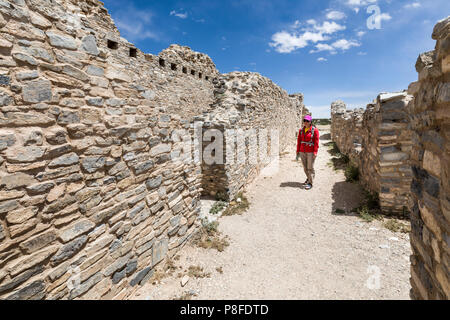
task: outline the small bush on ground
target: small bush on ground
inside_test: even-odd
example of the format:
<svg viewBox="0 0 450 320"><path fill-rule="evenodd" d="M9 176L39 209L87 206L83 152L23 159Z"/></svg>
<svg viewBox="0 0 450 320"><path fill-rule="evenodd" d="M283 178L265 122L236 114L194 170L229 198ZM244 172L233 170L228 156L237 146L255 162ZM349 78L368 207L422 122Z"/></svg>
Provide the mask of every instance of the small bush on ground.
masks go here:
<svg viewBox="0 0 450 320"><path fill-rule="evenodd" d="M223 201L216 201L218 202L214 203L209 212L212 214L217 214L224 209L227 205L227 203Z"/></svg>
<svg viewBox="0 0 450 320"><path fill-rule="evenodd" d="M345 175L347 183L348 182L354 182L359 181L359 168L355 166L352 164L348 164L345 170Z"/></svg>
<svg viewBox="0 0 450 320"><path fill-rule="evenodd" d="M212 222L208 222L205 218L202 222L202 226L198 232L197 232L193 238L193 244L199 247L206 249L215 249L221 252L228 246L229 246L229 242L227 241L227 237L221 237L221 233L217 230L219 223L216 221Z"/></svg>
<svg viewBox="0 0 450 320"><path fill-rule="evenodd" d="M225 216L229 216L238 214L240 215L247 211L250 205L249 201L248 200L245 195L241 192L239 193L238 193L234 201L232 201L224 212L223 215Z"/></svg>

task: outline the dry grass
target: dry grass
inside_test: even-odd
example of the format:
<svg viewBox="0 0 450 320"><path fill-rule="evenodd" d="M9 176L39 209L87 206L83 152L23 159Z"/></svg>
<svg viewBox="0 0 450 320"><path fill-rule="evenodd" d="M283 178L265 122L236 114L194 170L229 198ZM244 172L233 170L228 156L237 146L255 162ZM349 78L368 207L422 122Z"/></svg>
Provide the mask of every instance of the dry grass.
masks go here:
<svg viewBox="0 0 450 320"><path fill-rule="evenodd" d="M187 300L191 300L193 295L188 292L184 292L180 297L176 297L171 300L180 300L184 301Z"/></svg>
<svg viewBox="0 0 450 320"><path fill-rule="evenodd" d="M403 223L396 219L390 219L383 223L383 226L393 232L409 233L411 232L411 228L410 224L407 224Z"/></svg>
<svg viewBox="0 0 450 320"><path fill-rule="evenodd" d="M193 238L192 243L197 246L206 249L215 249L219 251L219 252L223 252L226 247L229 246L229 242L227 241L227 237L221 237L221 233L217 229L218 225L217 221L210 223L203 223L201 228Z"/></svg>
<svg viewBox="0 0 450 320"><path fill-rule="evenodd" d="M173 260L172 259L168 259L164 267L161 269L156 270L154 274L151 279L152 284L155 285L165 278L173 276L175 272L177 269Z"/></svg>
<svg viewBox="0 0 450 320"><path fill-rule="evenodd" d="M249 209L250 204L248 200L245 195L241 192L237 194L236 199L235 201L230 202L229 206L227 208L223 213L223 216L229 216L238 214L241 215Z"/></svg>
<svg viewBox="0 0 450 320"><path fill-rule="evenodd" d="M187 274L189 277L198 278L210 278L211 274L204 271L203 267L197 266L190 266L188 269Z"/></svg>

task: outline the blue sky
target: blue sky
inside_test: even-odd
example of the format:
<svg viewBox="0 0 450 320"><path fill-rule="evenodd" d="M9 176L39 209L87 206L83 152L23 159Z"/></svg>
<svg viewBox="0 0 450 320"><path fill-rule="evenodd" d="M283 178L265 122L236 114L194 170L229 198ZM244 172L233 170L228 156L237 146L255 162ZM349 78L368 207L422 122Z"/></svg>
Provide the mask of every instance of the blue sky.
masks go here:
<svg viewBox="0 0 450 320"><path fill-rule="evenodd" d="M203 0L170 1L116 0L104 0L105 5L119 29L122 36L146 53L157 54L173 43L189 46L194 50L209 54L221 73L236 71L255 71L271 79L290 93L301 92L305 97L305 103L316 118L329 116L330 103L338 98L344 100L349 108L364 107L381 92L402 90L407 88L409 83L417 80L415 62L420 53L434 49L435 41L431 39L431 33L436 22L450 15L450 1L446 0L296 0L231 0L225 1Z"/></svg>

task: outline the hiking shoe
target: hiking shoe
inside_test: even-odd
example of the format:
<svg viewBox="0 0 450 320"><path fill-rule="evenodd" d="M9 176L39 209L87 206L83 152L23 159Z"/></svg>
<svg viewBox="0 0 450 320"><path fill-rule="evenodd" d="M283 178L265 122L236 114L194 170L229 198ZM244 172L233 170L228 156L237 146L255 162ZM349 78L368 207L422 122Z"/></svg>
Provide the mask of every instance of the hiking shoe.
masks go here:
<svg viewBox="0 0 450 320"><path fill-rule="evenodd" d="M312 185L313 184L307 183L305 187L306 190L308 190L312 189Z"/></svg>

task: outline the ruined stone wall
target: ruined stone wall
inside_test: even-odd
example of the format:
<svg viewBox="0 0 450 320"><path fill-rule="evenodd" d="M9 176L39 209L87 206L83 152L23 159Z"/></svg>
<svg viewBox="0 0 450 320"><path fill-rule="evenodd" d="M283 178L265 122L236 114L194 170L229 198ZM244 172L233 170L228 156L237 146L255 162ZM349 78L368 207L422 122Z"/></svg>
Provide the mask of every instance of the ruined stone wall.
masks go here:
<svg viewBox="0 0 450 320"><path fill-rule="evenodd" d="M303 95L299 94L288 95L285 91L268 79L256 73L244 72L233 72L221 76L216 85L214 93L216 98L212 111L204 120L207 128L216 128L220 130L239 129L224 136L224 140L228 149L223 150L226 159L224 166L202 166L205 177L209 184L204 191L207 195L214 188L223 188L225 181L226 191L231 199L271 161L270 156L265 159L260 157L261 148L267 147L267 155L271 155L271 130L276 130L278 136L272 137L280 143L279 148L280 152L296 143L296 133L300 128L303 109ZM268 134L263 134L268 140L259 139L259 134L265 132L266 129ZM253 130L253 134L249 130Z"/></svg>
<svg viewBox="0 0 450 320"><path fill-rule="evenodd" d="M157 56L142 53L120 36L106 10L99 1L14 0L0 3L0 299L25 299L122 298L148 279L161 261L175 253L196 230L201 181L199 164L175 159L182 145L179 139L172 139L171 132L174 128L192 130L193 115L208 111L214 98L212 81L218 74L212 61L205 55L193 52L186 47L172 46ZM81 285L69 287L70 277Z"/></svg>
<svg viewBox="0 0 450 320"><path fill-rule="evenodd" d="M419 81L410 85L409 93L414 95L414 101L410 105L412 137L413 145L411 154L414 177L411 187L412 198L410 203L412 230L410 236L413 253L411 257L411 298L416 299L450 299L450 154L450 16L436 25L432 37L437 41L435 50L421 55L417 61L416 68L419 75Z"/></svg>
<svg viewBox="0 0 450 320"><path fill-rule="evenodd" d="M94 0L0 0L0 299L121 299L132 293L134 289L146 282L167 257L173 256L197 230L202 186L217 192L225 187L234 194L258 171L251 165L241 169L231 166L209 168L192 159L204 143L196 133L197 126L224 128L282 128L281 140L294 135L301 117L302 95L289 96L268 79L251 73L221 76L208 56L174 44L158 55L146 54L121 37L111 18L101 2ZM215 178L212 187L204 183L211 175ZM185 131L173 136L174 129ZM187 158L180 158L188 148Z"/></svg>
<svg viewBox="0 0 450 320"><path fill-rule="evenodd" d="M347 110L344 102L340 101L334 102L331 107L332 111L332 137L341 152L348 155L353 164L360 169L360 179L367 189L378 194L380 198L380 206L385 213L404 214L408 204L409 188L412 176L410 164L411 132L407 129L408 123L408 105L413 97L403 92L402 93L380 94L374 103L368 105L366 109Z"/></svg>

